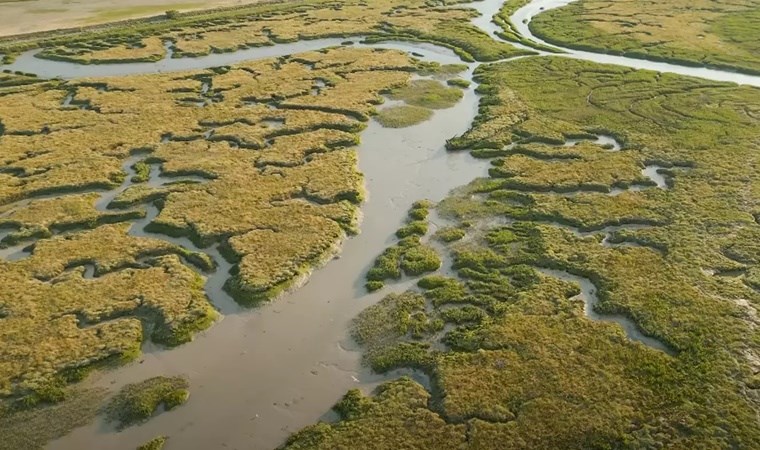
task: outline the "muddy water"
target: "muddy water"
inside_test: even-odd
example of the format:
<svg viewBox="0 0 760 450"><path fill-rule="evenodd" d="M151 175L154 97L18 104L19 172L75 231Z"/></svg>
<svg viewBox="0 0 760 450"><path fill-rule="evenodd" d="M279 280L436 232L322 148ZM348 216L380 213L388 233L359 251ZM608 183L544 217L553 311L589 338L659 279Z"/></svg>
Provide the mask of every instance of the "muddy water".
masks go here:
<svg viewBox="0 0 760 450"><path fill-rule="evenodd" d="M372 296L363 290L363 276L377 254L394 241L393 233L401 224L409 206L419 198L442 199L451 189L487 174L488 162L474 159L466 152L449 154L444 147L445 137L465 132L477 111L477 95L469 88L460 102L452 108L435 112L431 120L406 129L384 129L374 122L361 134L362 142L358 150L369 198L362 208L363 218L360 235L346 240L341 256L315 272L305 286L277 301L254 310L225 315L222 321L190 343L169 351L151 345L139 361L116 371L101 374L93 383L111 389L155 375L185 374L191 379L191 397L187 404L170 413L160 415L145 424L117 433L100 421L79 429L49 446L58 449L133 449L136 445L160 434L170 435L172 447L194 449L219 448L275 448L293 431L319 420L348 389L355 387L369 389L383 379L361 368L360 354L348 340L346 331L352 318L391 290L403 291L411 282L400 283ZM443 63L456 61L453 55L432 54L418 48L416 53L426 53ZM222 292L207 287L210 296L215 302Z"/></svg>
<svg viewBox="0 0 760 450"><path fill-rule="evenodd" d="M41 50L31 50L19 55L12 64L0 65L0 70L11 70L37 74L40 78L54 78L69 79L91 77L107 77L207 69L210 68L236 64L247 61L278 57L339 46L347 40L340 38L324 38L245 49L226 53L216 53L194 58L172 58L170 51L164 59L156 62L138 63L116 63L84 65L70 62L41 59L35 56ZM390 41L374 44L353 42L345 46L394 49L415 54L436 55L441 58L462 62L457 58L452 58L453 53L448 49L425 43L411 43ZM361 35L354 40L362 40Z"/></svg>

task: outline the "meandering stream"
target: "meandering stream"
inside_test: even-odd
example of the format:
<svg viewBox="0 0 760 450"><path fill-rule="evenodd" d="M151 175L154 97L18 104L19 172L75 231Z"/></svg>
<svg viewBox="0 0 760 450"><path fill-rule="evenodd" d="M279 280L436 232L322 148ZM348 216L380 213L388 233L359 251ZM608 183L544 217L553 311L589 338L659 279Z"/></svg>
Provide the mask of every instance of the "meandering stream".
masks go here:
<svg viewBox="0 0 760 450"><path fill-rule="evenodd" d="M478 97L471 87L455 107L435 112L432 120L404 129L384 129L373 120L362 134L358 152L370 199L362 206L363 218L360 235L346 240L341 255L314 273L305 286L279 300L252 310L241 310L221 289L230 267L215 248L199 249L188 240L147 233L143 229L159 212L154 206L137 206L148 210L146 217L134 222L130 234L158 238L210 255L219 266L209 275L205 292L225 316L223 320L191 342L170 351L148 344L141 360L120 369L96 375L91 383L112 389L156 375L187 374L191 383L191 400L180 408L118 433L100 421L81 428L49 445L54 449L130 449L158 435L170 435L173 448L275 448L290 433L321 418L348 389L355 387L369 388L385 378L360 367L360 355L345 337L351 321L358 313L390 291L404 291L412 282L397 283L377 294L366 294L362 277L378 253L394 242L393 233L401 224L411 203L422 198L441 200L451 190L487 173L489 161L473 159L467 152L449 153L444 148L445 139L467 131L477 111ZM210 68L255 59L282 56L341 44L344 39L321 39L242 50L196 58L166 58L155 63L84 65L34 58L35 51L27 52L2 69L30 72L46 78L101 77ZM720 71L563 49L565 57L760 86L760 77ZM591 281L568 273L541 269L543 273L579 283L589 319L617 322L630 337L656 349L667 350L660 342L642 335L629 319L597 314L592 307L598 301ZM423 43L387 42L370 46L413 52L424 59L444 63L462 63L450 50ZM566 5L569 0L535 0L511 16L516 28L527 38L542 44L528 29L529 20L544 9ZM471 4L485 15L472 21L493 37L498 29L489 19L501 8L500 0L487 0ZM104 193L97 205L101 210L131 184L132 159L124 164L128 178L120 188ZM666 181L656 166L647 166L645 174L661 188L667 189ZM23 245L3 250L0 256L9 259L24 257ZM153 170L149 182L155 185L170 179ZM619 151L619 145L602 137L596 142ZM469 80L478 64L470 64L465 78Z"/></svg>
<svg viewBox="0 0 760 450"><path fill-rule="evenodd" d="M93 383L114 389L123 384L162 374L183 374L189 376L192 386L191 401L169 414L162 414L141 425L116 433L101 421L86 426L51 444L50 448L133 449L137 444L160 434L169 434L176 448L275 448L290 433L319 419L349 389L355 387L370 388L387 377L375 375L360 367L360 354L345 334L352 319L362 310L389 292L366 294L362 278L377 254L394 241L393 233L402 224L407 210L414 201L423 198L440 200L452 189L487 174L488 161L472 158L467 152L451 153L444 148L445 136L466 132L477 111L478 97L471 88L464 91L464 98L452 108L436 111L431 120L406 129L384 129L373 120L361 135L362 142L358 150L369 198L362 208L361 234L345 241L340 257L315 272L305 286L279 300L252 310L226 315L223 320L191 342L170 351L148 345L145 355L137 362L115 371L101 374ZM426 59L446 63L459 62L458 58L446 50L433 51L420 47L413 50ZM216 305L219 291L208 287L207 291ZM391 289L401 291L411 286L411 282L394 285ZM192 249L190 243L173 241ZM464 77L471 78L472 69Z"/></svg>
<svg viewBox="0 0 760 450"><path fill-rule="evenodd" d="M543 274L552 277L575 283L580 286L580 292L576 297L584 302L584 314L592 320L606 322L615 323L621 327L629 339L640 342L647 346L673 355L672 350L657 339L642 334L638 328L631 320L624 316L615 314L601 314L596 311L595 308L599 301L597 288L592 281L587 278L565 271L545 268L536 269Z"/></svg>
<svg viewBox="0 0 760 450"><path fill-rule="evenodd" d="M559 56L605 64L611 64L638 69L650 70L696 77L717 81L732 82L760 87L760 76L739 73L702 67L685 66L669 63L653 61L622 56L591 52L560 47L546 42L534 35L530 28L530 21L537 15L547 11L565 6L577 0L534 0L516 11L509 19L518 33L537 44L556 48L562 51Z"/></svg>

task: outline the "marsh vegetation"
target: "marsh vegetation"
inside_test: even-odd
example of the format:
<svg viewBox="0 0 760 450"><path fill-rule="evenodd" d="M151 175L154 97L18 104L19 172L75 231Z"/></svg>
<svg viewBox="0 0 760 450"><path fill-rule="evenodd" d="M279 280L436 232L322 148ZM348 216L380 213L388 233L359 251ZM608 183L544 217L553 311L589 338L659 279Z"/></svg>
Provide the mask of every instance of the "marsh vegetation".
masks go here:
<svg viewBox="0 0 760 450"><path fill-rule="evenodd" d="M760 49L757 38L757 34L760 18L756 3L749 1L730 2L721 0L679 0L666 2L643 0L614 1L608 0L579 0L561 8L551 10L537 16L530 24L532 31L543 40L563 46L605 53L623 54L627 56L667 61L687 65L705 65L760 74Z"/></svg>
<svg viewBox="0 0 760 450"><path fill-rule="evenodd" d="M11 54L30 48L44 47L41 57L94 64L110 61L151 61L165 54L161 47L162 42L171 42L173 57L196 56L307 39L334 37L367 36L376 41L388 39L431 42L454 49L463 59L492 61L531 52L517 49L506 43L495 41L468 21L478 13L468 8L451 8L418 0L413 1L385 0L366 3L360 0L345 1L338 5L324 0L310 0L306 2L269 3L196 14L181 15L166 21L149 21L120 29L86 31L59 37L41 37L0 44L0 53Z"/></svg>
<svg viewBox="0 0 760 450"><path fill-rule="evenodd" d="M449 440L439 448L457 448L465 439L474 448L562 448L707 446L713 448L754 447L760 444L756 425L758 361L757 309L760 297L751 280L729 270L755 265L753 236L757 236L754 159L758 151L760 94L754 89L545 56L481 67L475 73L483 98L479 115L469 132L448 142L452 149L471 149L494 163L489 178L476 180L439 204L436 211L450 222L435 235L447 244L455 277L435 274L420 278L416 289L388 296L358 315L352 333L364 349L365 363L378 372L410 367L430 376L430 391L408 379L387 383L371 398L352 391L334 407L343 420L333 424L319 424L295 434L285 448L331 448L348 439L359 447L394 448L378 442L400 442L411 447L426 447L429 438L446 434ZM617 324L602 321L613 316L626 317L646 339L638 343ZM664 185L647 180L642 168L656 163L667 176ZM387 418L416 417L435 414L412 429ZM598 295L598 304L583 308L582 293ZM620 146L600 144L599 134L613 135ZM387 391L416 389L419 394L388 397ZM645 189L624 189L636 184L649 184Z"/></svg>
<svg viewBox="0 0 760 450"><path fill-rule="evenodd" d="M177 407L184 403L189 397L189 383L184 377L154 377L143 381L125 386L112 398L106 408L106 417L108 421L116 423L118 428L122 428L136 424L149 419L160 407L167 411ZM147 444L154 446L146 448L160 448L165 439L160 437Z"/></svg>
<svg viewBox="0 0 760 450"><path fill-rule="evenodd" d="M190 341L195 333L210 326L218 315L204 290L204 276L222 263L235 264L224 287L240 304L251 305L273 298L303 280L312 268L334 254L342 238L356 232L357 208L364 195L362 178L356 167L357 136L385 92L406 84L419 64L401 52L348 48L322 51L199 72L27 84L25 78L5 90L0 107L3 129L0 145L5 156L0 193L2 242L17 257L1 262L0 274L5 288L0 299L3 323L0 386L5 399L33 404L55 402L64 396L69 382L81 380L90 368L104 362L122 363L137 357L144 339L171 346ZM161 236L186 236L201 247L220 246L226 261L215 261L200 250L189 250ZM132 230L134 220L147 221L146 229ZM314 84L321 84L319 95L311 95ZM200 107L188 99L206 99ZM157 173L166 181L156 183Z"/></svg>
<svg viewBox="0 0 760 450"><path fill-rule="evenodd" d="M377 373L408 370L416 377L386 382L371 396L352 389L334 406L340 421L313 425L293 435L283 448L717 448L759 448L760 363L757 307L760 302L758 163L760 95L756 88L544 56L479 65L473 80L481 97L479 114L469 131L446 141L449 151L466 151L490 164L488 175L464 186L436 205L423 200L413 204L391 242L366 273L366 290L375 291L405 278L411 290L390 293L355 317L349 334L362 347L364 363ZM313 269L335 255L342 240L358 231L358 208L366 196L354 146L372 116L385 127L412 126L473 95L466 66L423 63L400 51L343 46L201 70L70 80L43 80L23 72L0 75L0 255L0 396L0 431L10 444L39 446L94 418L105 393L71 387L95 369L134 360L146 340L168 347L184 344L213 323L227 304L209 297L211 278L240 305L256 306L302 284ZM89 64L150 61L212 54L323 37L423 41L451 49L465 61L493 61L533 53L493 39L470 22L476 12L450 2L314 1L247 6L135 23L129 27L37 36L2 42L0 50L9 60L28 48L43 47L40 57ZM543 37L570 46L754 71L754 16L748 5L709 1L697 14L685 4L669 8L664 27L652 22L651 13L668 5L621 2L585 0L539 16L532 27ZM142 423L162 408L171 409L187 400L188 381L181 377L157 377L123 387L109 402L105 417L121 428ZM495 19L504 39L529 45L508 18L527 1L509 0ZM139 448L161 448L167 439L160 435ZM379 109L385 98L399 104Z"/></svg>

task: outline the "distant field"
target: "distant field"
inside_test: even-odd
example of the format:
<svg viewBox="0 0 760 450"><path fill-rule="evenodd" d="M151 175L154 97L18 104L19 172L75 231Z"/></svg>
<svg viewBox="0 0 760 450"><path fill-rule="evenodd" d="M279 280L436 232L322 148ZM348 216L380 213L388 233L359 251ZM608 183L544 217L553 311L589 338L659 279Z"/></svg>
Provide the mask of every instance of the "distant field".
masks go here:
<svg viewBox="0 0 760 450"><path fill-rule="evenodd" d="M160 14L168 10L187 10L203 8L207 4L202 2L197 2L193 3L170 3L155 5L140 5L122 8L118 8L114 9L110 8L101 10L86 21L90 23L99 23L143 16L147 16Z"/></svg>
<svg viewBox="0 0 760 450"><path fill-rule="evenodd" d="M87 2L82 2L75 0L0 0L0 17L13 17L15 20L6 20L0 21L0 35L9 35L94 24L126 19L155 15L171 9L182 11L250 3L256 3L256 0L213 0L202 2L174 2L170 0L159 1L141 0L118 1L112 0L95 0Z"/></svg>

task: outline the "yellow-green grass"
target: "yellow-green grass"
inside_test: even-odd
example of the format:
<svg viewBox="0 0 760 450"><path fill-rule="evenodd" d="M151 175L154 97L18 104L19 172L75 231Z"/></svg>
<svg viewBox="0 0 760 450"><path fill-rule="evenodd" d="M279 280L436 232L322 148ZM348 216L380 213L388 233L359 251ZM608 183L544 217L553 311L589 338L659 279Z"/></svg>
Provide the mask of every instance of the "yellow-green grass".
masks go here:
<svg viewBox="0 0 760 450"><path fill-rule="evenodd" d="M445 86L441 82L434 80L414 80L407 86L401 87L394 90L388 95L395 100L402 100L408 104L414 106L433 109L443 109L451 107L459 101L464 96L460 89Z"/></svg>
<svg viewBox="0 0 760 450"><path fill-rule="evenodd" d="M150 418L161 405L167 411L185 403L189 396L189 382L183 377L168 377L160 376L147 379L140 382L124 386L109 402L105 409L107 421L116 422L117 427L122 428L146 421ZM157 438L162 445L162 438ZM161 448L160 444L158 447L147 447L150 448Z"/></svg>
<svg viewBox="0 0 760 450"><path fill-rule="evenodd" d="M306 428L293 435L282 447L287 450L353 448L381 449L416 448L451 450L461 448L466 444L465 425L448 425L443 418L426 408L431 396L420 385L406 377L382 386L373 397L364 397L359 390L352 390L334 407L343 420L334 424L320 423Z"/></svg>
<svg viewBox="0 0 760 450"><path fill-rule="evenodd" d="M757 38L760 15L756 3L749 0L730 2L722 0L680 0L664 2L645 0L581 0L565 7L540 14L531 21L531 29L535 34L548 42L570 47L692 65L705 65L760 74L760 42Z"/></svg>
<svg viewBox="0 0 760 450"><path fill-rule="evenodd" d="M154 438L139 446L136 450L162 450L168 438L164 436L159 436Z"/></svg>
<svg viewBox="0 0 760 450"><path fill-rule="evenodd" d="M365 362L379 372L412 367L430 376L431 398L424 411L440 414L451 433L464 426L469 449L579 448L754 448L760 444L757 422L760 357L756 266L760 261L758 217L760 196L756 168L760 130L760 90L558 58L534 58L481 67L475 76L485 97L471 131L449 142L451 147L475 147L499 152L490 178L475 181L439 204L438 210L469 238L449 244L457 277L430 275L418 281L418 290L390 295L362 313L354 323L353 335L365 348ZM356 447L382 448L386 437L413 447L420 441L417 430L400 431L380 418L409 413L406 404L374 399L391 410L366 409L358 418L382 424L370 431L352 428L351 419L307 429L320 432L315 448L351 437ZM598 299L596 313L626 315L642 333L661 341L668 353L632 340L617 324L587 318L576 284L536 271L536 267L565 271L591 280ZM608 189L620 181L632 182L646 163L667 167L668 189L650 188L613 195L583 190L590 184ZM613 134L624 146L618 152L587 142L573 147L554 147L568 137ZM601 231L606 225L647 225L614 231ZM308 433L291 438L293 449L310 437Z"/></svg>
<svg viewBox="0 0 760 450"><path fill-rule="evenodd" d="M0 335L3 356L0 371L3 395L25 396L33 400L63 373L109 359L128 360L138 355L146 324L153 340L174 346L190 340L194 333L209 326L216 316L203 291L203 278L184 264L176 255L186 255L188 251L159 240L129 237L123 225L105 225L95 230L38 242L30 258L13 263L2 263L0 274L5 288L1 297L4 326ZM82 265L94 264L96 278L84 278Z"/></svg>
<svg viewBox="0 0 760 450"><path fill-rule="evenodd" d="M140 40L137 40L113 46L103 46L99 48L92 46L85 56L81 56L73 52L67 56L63 53L56 59L63 59L77 62L83 64L101 64L127 62L147 62L158 61L164 58L166 54L166 50L162 39L155 37L151 37Z"/></svg>
<svg viewBox="0 0 760 450"><path fill-rule="evenodd" d="M405 105L401 105L382 109L374 117L383 127L390 128L402 128L412 126L423 122L430 119L433 115L433 111L429 109L417 106Z"/></svg>
<svg viewBox="0 0 760 450"><path fill-rule="evenodd" d="M10 233L0 242L0 246L21 241L29 237L50 237L54 231L59 231L80 228L93 228L102 224L144 217L145 213L139 210L127 211L101 212L95 208L95 203L101 195L97 193L89 193L87 194L75 194L54 198L33 200L23 207L11 210L0 219L0 228L13 228L17 230Z"/></svg>
<svg viewBox="0 0 760 450"><path fill-rule="evenodd" d="M282 42L340 36L346 37L368 35L373 40L395 39L432 42L451 48L466 60L495 60L529 53L502 42L495 41L468 21L477 13L470 9L437 8L421 0L406 3L399 0L385 0L366 3L359 0L349 0L336 7L333 3L323 0L313 0L306 2L287 2L257 5L198 14L183 15L162 21L150 21L104 30L77 32L56 36L10 41L2 50L8 54L38 45L46 49L40 57L97 63L102 55L112 60L109 49L116 48L116 53L125 60L146 61L144 52L135 52L131 55L123 49L125 45L133 46L143 39L170 40L175 43L177 55L198 55ZM134 10L117 11L108 14L124 15Z"/></svg>
<svg viewBox="0 0 760 450"><path fill-rule="evenodd" d="M2 166L0 196L0 226L9 231L2 244L30 241L33 253L22 260L0 262L3 289L0 305L4 327L0 327L0 389L6 400L24 399L25 403L54 402L68 371L82 372L103 361L124 361L135 357L146 338L169 346L188 342L196 332L211 326L217 314L204 293L202 272L214 269L209 257L156 238L140 238L129 235L130 220L145 216L145 203L153 203L161 211L148 228L159 233L188 236L203 246L217 243L236 267L225 287L239 302L249 304L269 300L302 281L313 268L333 255L345 235L357 232L357 211L364 194L353 147L384 92L406 84L418 64L402 52L340 47L322 52L308 52L289 59L257 61L223 70L50 82L5 88L0 106ZM94 207L103 190L115 188L125 181L124 165L137 152L137 184L119 194L106 213ZM183 106L183 98L200 95L202 79L210 83L212 92L223 91L223 98L202 108ZM172 176L197 175L203 180L173 183L158 187L146 184L148 164L157 164L168 183ZM70 92L92 109L71 108L61 104ZM329 82L318 97L310 94L316 79Z"/></svg>

